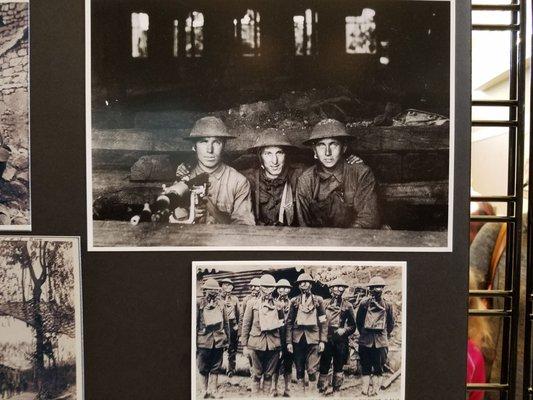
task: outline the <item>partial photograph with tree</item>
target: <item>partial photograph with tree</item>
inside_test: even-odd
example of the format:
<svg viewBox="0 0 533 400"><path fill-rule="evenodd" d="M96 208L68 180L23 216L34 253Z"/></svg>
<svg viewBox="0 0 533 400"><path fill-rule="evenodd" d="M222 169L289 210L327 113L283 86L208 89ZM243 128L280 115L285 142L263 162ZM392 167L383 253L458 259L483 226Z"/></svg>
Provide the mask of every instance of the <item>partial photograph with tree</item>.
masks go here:
<svg viewBox="0 0 533 400"><path fill-rule="evenodd" d="M50 400L55 399L70 400L83 399L82 365L80 258L79 238L45 237L2 237L0 241L0 398L14 400Z"/></svg>

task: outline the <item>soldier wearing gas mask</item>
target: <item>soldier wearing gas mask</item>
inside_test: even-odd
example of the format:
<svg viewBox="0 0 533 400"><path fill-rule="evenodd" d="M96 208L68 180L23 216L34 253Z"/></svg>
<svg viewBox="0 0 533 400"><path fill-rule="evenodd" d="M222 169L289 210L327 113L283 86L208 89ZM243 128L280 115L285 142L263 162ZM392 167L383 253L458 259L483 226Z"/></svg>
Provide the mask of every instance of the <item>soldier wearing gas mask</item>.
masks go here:
<svg viewBox="0 0 533 400"><path fill-rule="evenodd" d="M393 305L384 299L382 295L386 284L383 278L376 276L370 280L368 287L370 291L370 296L361 302L356 315L356 322L357 328L360 334L358 341L359 347L359 353L363 378L362 394L370 396L380 394L382 382L383 367L386 361L388 350L388 340L393 330L395 325ZM371 386L371 376L373 377Z"/></svg>
<svg viewBox="0 0 533 400"><path fill-rule="evenodd" d="M260 280L260 287L261 293L258 298L249 302L246 309L243 319L242 334L243 352L251 357L252 365L252 369L251 373L252 377L252 395L256 395L260 392L261 380L263 380L263 391L265 395L270 394L272 383L272 379L280 356L281 344L281 333L284 322L284 318L283 311L278 308L273 297L273 293L276 287L276 281L272 275L264 274Z"/></svg>
<svg viewBox="0 0 533 400"><path fill-rule="evenodd" d="M231 294L234 287L232 280L228 278L220 279L222 290L221 296L224 303L229 325L228 330L229 330L228 347L228 365L227 376L229 377L234 376L236 364L236 356L238 345L238 341L239 339L238 334L240 319L240 312L239 301L237 296Z"/></svg>
<svg viewBox="0 0 533 400"><path fill-rule="evenodd" d="M319 390L327 395L331 394L335 391L339 391L342 385L344 378L343 368L349 357L349 345L348 340L350 335L354 333L356 328L355 319L355 313L352 304L348 301L343 299L343 295L348 285L342 278L337 278L328 284L333 298L324 300L328 324L328 329L327 340L324 351L322 354L320 363ZM330 384L328 377L331 364L333 364L333 376Z"/></svg>
<svg viewBox="0 0 533 400"><path fill-rule="evenodd" d="M327 324L326 313L322 297L315 295L311 293L312 284L313 280L309 274L303 273L298 277L297 282L301 294L292 299L287 319L287 350L293 354L296 369L298 382L304 392L306 391L305 378L305 372L307 371L309 381L314 383L317 379L317 372L320 360L320 354L324 350L327 337Z"/></svg>
<svg viewBox="0 0 533 400"><path fill-rule="evenodd" d="M292 288L291 284L286 279L282 279L277 282L276 289L278 296L276 302L279 309L283 311L284 317L284 323L281 340L282 342L282 353L273 378L272 396L277 398L278 392L277 388L279 376L283 376L284 384L283 397L290 397L290 386L292 374L293 356L287 349L286 329L286 325L290 304L289 294Z"/></svg>
<svg viewBox="0 0 533 400"><path fill-rule="evenodd" d="M218 376L222 363L224 348L227 347L229 334L228 329L228 321L224 304L220 297L220 287L217 281L213 279L207 279L202 287L203 297L197 301L196 318L196 323L197 335L196 339L197 349L197 366L200 374L204 392L204 398L216 398L218 390Z"/></svg>

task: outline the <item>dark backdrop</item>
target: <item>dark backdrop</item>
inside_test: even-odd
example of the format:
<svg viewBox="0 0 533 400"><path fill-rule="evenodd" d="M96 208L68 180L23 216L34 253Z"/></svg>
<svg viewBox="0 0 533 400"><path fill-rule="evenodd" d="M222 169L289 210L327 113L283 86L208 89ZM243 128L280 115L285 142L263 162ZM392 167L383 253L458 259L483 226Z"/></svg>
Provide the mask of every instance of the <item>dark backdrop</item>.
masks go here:
<svg viewBox="0 0 533 400"><path fill-rule="evenodd" d="M84 5L82 0L31 1L31 101L32 195L33 233L41 235L74 235L82 237L83 306L86 400L190 399L190 305L192 260L266 259L279 260L301 259L354 260L407 260L407 373L406 399L460 400L465 399L467 282L469 159L470 62L469 57L470 33L469 5L464 0L458 4L457 21L458 30L457 49L455 160L454 228L453 253L447 253L254 252L86 253L85 106Z"/></svg>

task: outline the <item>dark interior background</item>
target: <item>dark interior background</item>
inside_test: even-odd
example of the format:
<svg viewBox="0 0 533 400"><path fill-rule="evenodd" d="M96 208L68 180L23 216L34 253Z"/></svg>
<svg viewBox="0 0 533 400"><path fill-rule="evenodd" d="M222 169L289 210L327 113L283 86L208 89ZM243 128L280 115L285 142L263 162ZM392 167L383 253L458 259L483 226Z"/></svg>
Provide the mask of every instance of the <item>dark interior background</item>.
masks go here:
<svg viewBox="0 0 533 400"><path fill-rule="evenodd" d="M82 238L83 306L85 381L85 398L89 400L136 399L190 399L190 349L191 260L269 259L276 260L306 259L355 260L408 260L406 399L465 399L466 310L467 298L467 242L469 177L469 62L470 29L469 6L464 0L457 3L456 112L453 253L265 252L175 252L157 253L135 252L86 253L86 229L85 70L85 23L84 2L80 0L31 1L31 153L33 234L42 235L74 235ZM414 29L428 17L414 18L402 8L408 3L399 0L397 12L406 12L404 30ZM117 64L108 80L134 75L134 69L126 68L117 53ZM424 60L436 54L412 50L420 60L420 70L424 71ZM110 29L121 22L109 16L105 28ZM329 1L326 10L334 10L336 3ZM418 73L412 72L414 82Z"/></svg>

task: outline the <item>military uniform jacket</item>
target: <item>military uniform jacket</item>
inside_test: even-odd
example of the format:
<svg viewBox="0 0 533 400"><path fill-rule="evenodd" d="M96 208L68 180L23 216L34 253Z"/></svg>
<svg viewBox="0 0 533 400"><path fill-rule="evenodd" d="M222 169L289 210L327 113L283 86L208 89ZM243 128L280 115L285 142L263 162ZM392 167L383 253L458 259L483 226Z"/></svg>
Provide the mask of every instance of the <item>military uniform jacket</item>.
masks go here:
<svg viewBox="0 0 533 400"><path fill-rule="evenodd" d="M327 338L327 330L328 326L327 321L323 298L319 296L312 294L312 300L316 309L317 317L317 323L313 326L301 326L297 324L298 311L302 302L302 295L292 298L291 301L287 321L286 337L287 343L299 343L304 334L308 344L317 344L320 342L326 342Z"/></svg>
<svg viewBox="0 0 533 400"><path fill-rule="evenodd" d="M225 297L223 299L228 320L232 325L239 324L240 318L240 310L238 297L234 295L229 294Z"/></svg>
<svg viewBox="0 0 533 400"><path fill-rule="evenodd" d="M259 298L249 301L243 318L241 343L249 348L253 350L265 351L266 350L277 350L281 348L281 335L284 318L283 312L272 301L273 313L273 320L268 322L275 324L277 323L281 326L276 329L264 331L261 330L260 317L260 309L263 305L263 301Z"/></svg>
<svg viewBox="0 0 533 400"><path fill-rule="evenodd" d="M341 299L340 307L333 303L333 298L324 300L324 306L326 310L328 327L328 341L334 338L339 339L346 339L355 332L356 328L355 315L354 309L351 303L345 299ZM339 338L334 332L339 328L345 328L345 333Z"/></svg>
<svg viewBox="0 0 533 400"><path fill-rule="evenodd" d="M368 308L372 298L366 298L360 303L356 316L356 322L357 328L360 334L358 339L358 343L366 347L374 347L379 348L388 347L388 337L393 331L395 324L393 308L392 304L383 299L378 303L385 308L385 328L380 330L369 330L365 329L365 320Z"/></svg>
<svg viewBox="0 0 533 400"><path fill-rule="evenodd" d="M229 331L228 321L223 300L218 299L213 307L216 308L222 313L222 322L218 324L207 326L205 322L204 313L204 309L212 307L205 298L202 298L197 301L197 310L196 314L197 324L196 326L197 330L197 347L209 349L216 348L223 348L228 344Z"/></svg>

